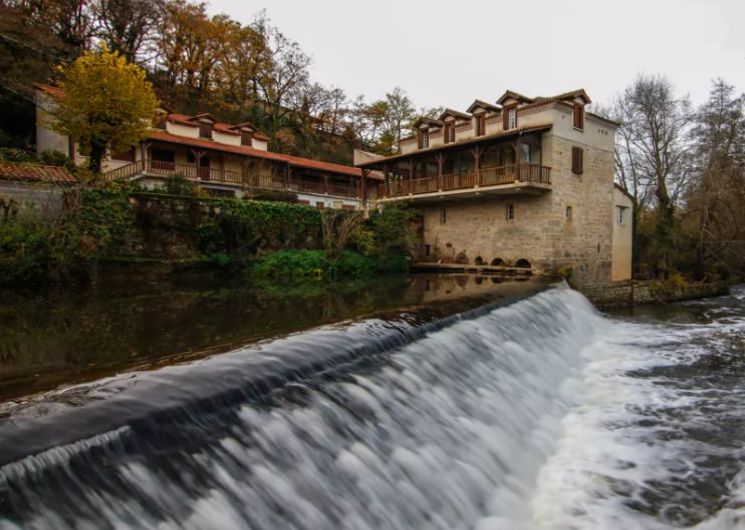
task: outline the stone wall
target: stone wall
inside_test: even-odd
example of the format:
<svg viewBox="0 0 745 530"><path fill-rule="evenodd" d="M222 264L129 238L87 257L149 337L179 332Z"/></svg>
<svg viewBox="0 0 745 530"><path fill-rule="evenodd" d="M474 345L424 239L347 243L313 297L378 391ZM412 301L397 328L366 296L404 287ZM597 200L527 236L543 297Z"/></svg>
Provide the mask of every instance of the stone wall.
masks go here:
<svg viewBox="0 0 745 530"><path fill-rule="evenodd" d="M721 283L709 283L678 285L671 285L656 281L628 281L610 282L605 285L580 288L579 290L598 307L602 308L607 307L625 306L652 303L661 303L723 295L729 292L727 284Z"/></svg>
<svg viewBox="0 0 745 530"><path fill-rule="evenodd" d="M4 216L6 207L17 211L17 216L37 215L46 220L52 219L61 210L63 203L63 196L62 189L51 184L20 181L10 181L0 180L0 216Z"/></svg>
<svg viewBox="0 0 745 530"><path fill-rule="evenodd" d="M613 236L613 152L602 145L583 144L575 138L569 139L549 133L542 135L543 164L551 167L552 190L540 195L509 195L443 200L441 204L419 207L423 213L425 254L428 245L430 254L422 259L475 263L478 258L487 265L498 259L510 266L524 258L539 272L552 274L569 266L578 285L602 285L610 282ZM584 148L584 171L580 176L571 172L572 146ZM507 204L514 205L514 219L507 220Z"/></svg>

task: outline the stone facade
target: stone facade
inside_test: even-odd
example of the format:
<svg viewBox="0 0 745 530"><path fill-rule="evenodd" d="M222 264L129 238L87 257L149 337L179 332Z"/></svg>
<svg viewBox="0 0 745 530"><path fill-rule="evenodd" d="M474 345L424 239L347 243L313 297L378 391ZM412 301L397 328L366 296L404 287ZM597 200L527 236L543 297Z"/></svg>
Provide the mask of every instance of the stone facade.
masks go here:
<svg viewBox="0 0 745 530"><path fill-rule="evenodd" d="M448 145L443 142L437 119L427 121L429 142L417 150L414 139L404 139L401 155L388 159L360 163L362 167L387 170L393 185L411 190L407 195L383 200L403 200L423 213L423 243L418 260L422 261L476 265L530 266L538 273L553 274L570 269L575 285L591 287L629 278L631 271L631 211L626 225L615 227L618 206L631 207L629 198L613 186L615 123L583 111L588 99L582 90L555 98L522 99L503 98L504 105L517 105L517 128L505 129L499 109L490 108L484 133L477 137L468 119L456 128L456 136ZM448 167L447 157L455 161L454 171L475 176L460 177L466 184L454 189L442 189L443 176L433 177L433 169ZM485 186L481 171L515 172L513 176ZM467 159L481 148L480 161L462 170L463 158ZM517 152L513 159L493 154L506 147ZM522 165L530 166L532 182L525 180L519 170ZM577 150L581 150L581 170L572 167ZM583 121L577 126L575 113L580 107ZM448 124L451 119L446 110L440 123ZM542 168L541 180L535 180L535 168ZM546 171L550 171L550 184L542 180Z"/></svg>

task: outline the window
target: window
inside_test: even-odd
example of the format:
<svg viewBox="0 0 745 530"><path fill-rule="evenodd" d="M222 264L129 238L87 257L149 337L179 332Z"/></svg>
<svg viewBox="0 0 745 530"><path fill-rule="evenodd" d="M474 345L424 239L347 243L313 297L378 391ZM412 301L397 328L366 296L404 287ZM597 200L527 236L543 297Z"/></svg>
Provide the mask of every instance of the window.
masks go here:
<svg viewBox="0 0 745 530"><path fill-rule="evenodd" d="M241 145L246 146L251 146L252 144L252 133L249 131L241 131Z"/></svg>
<svg viewBox="0 0 745 530"><path fill-rule="evenodd" d="M626 220L626 210L629 208L622 206L617 206L617 224L622 225L624 225Z"/></svg>
<svg viewBox="0 0 745 530"><path fill-rule="evenodd" d="M575 146L572 149L572 173L580 175L583 173L583 149L579 147Z"/></svg>
<svg viewBox="0 0 745 530"><path fill-rule="evenodd" d="M583 130L584 126L584 106L579 104L575 104L573 110L573 124L574 128L578 129Z"/></svg>
<svg viewBox="0 0 745 530"><path fill-rule="evenodd" d="M417 130L418 148L420 149L429 147L429 132L426 130Z"/></svg>
<svg viewBox="0 0 745 530"><path fill-rule="evenodd" d="M206 122L199 122L199 136L205 138L212 138L212 131L213 127L212 123Z"/></svg>
<svg viewBox="0 0 745 530"><path fill-rule="evenodd" d="M565 218L567 221L571 221L572 220L573 210L572 206L566 206L565 211Z"/></svg>
<svg viewBox="0 0 745 530"><path fill-rule="evenodd" d="M322 201L317 201L316 203L316 207L319 209L324 209L325 207L325 203Z"/></svg>
<svg viewBox="0 0 745 530"><path fill-rule="evenodd" d="M431 255L431 247L429 244L425 244L425 255L426 257L430 257Z"/></svg>
<svg viewBox="0 0 745 530"><path fill-rule="evenodd" d="M455 141L455 123L445 123L444 128L444 144L450 143Z"/></svg>
<svg viewBox="0 0 745 530"><path fill-rule="evenodd" d="M446 222L446 208L442 207L444 208L440 208L440 224L445 224Z"/></svg>
<svg viewBox="0 0 745 530"><path fill-rule="evenodd" d="M503 108L503 129L506 130L513 129L517 127L517 107L514 105Z"/></svg>
<svg viewBox="0 0 745 530"><path fill-rule="evenodd" d="M111 157L112 160L132 162L136 161L135 160L135 148L128 149L130 150L112 154Z"/></svg>
<svg viewBox="0 0 745 530"><path fill-rule="evenodd" d="M486 118L485 113L481 113L474 117L474 126L475 136L483 136L485 133Z"/></svg>
<svg viewBox="0 0 745 530"><path fill-rule="evenodd" d="M506 219L507 221L511 221L515 219L515 211L514 204L512 203L507 203L506 206Z"/></svg>

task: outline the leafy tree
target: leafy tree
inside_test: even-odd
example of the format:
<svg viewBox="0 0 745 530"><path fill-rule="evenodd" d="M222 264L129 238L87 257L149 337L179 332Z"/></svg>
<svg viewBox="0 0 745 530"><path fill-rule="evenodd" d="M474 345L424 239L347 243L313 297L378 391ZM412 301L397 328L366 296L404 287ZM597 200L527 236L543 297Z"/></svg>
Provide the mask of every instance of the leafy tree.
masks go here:
<svg viewBox="0 0 745 530"><path fill-rule="evenodd" d="M83 148L88 148L90 155L90 169L95 173L100 173L102 159L107 148L115 152L128 149L147 137L148 129L156 114L158 102L151 84L147 80L143 69L130 63L116 52L111 52L104 46L100 50L84 54L72 64L59 67L61 78L58 84L62 91L57 100L58 107L54 114L55 119L52 125L55 130L78 141Z"/></svg>

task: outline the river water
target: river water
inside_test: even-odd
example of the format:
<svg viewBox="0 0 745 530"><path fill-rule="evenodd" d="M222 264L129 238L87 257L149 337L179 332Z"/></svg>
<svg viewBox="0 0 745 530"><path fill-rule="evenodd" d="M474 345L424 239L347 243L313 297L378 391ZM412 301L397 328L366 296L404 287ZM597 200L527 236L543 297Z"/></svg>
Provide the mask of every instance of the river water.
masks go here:
<svg viewBox="0 0 745 530"><path fill-rule="evenodd" d="M12 413L0 427L0 529L241 529L396 529L416 528L498 530L581 529L745 529L745 288L734 288L731 296L608 315L599 314L579 293L558 287L509 305L484 306L453 317L424 320L379 317L295 334L189 363L109 379L86 386L88 397L75 406Z"/></svg>

